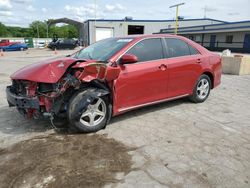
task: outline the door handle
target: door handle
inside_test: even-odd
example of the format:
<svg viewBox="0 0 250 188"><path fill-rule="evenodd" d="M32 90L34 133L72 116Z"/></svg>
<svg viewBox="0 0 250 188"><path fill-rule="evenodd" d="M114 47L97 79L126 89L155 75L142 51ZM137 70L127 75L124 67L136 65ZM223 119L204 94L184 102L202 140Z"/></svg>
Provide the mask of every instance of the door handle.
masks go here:
<svg viewBox="0 0 250 188"><path fill-rule="evenodd" d="M196 60L197 63L201 63L202 62L200 58Z"/></svg>
<svg viewBox="0 0 250 188"><path fill-rule="evenodd" d="M165 71L167 69L167 65L163 64L161 64L158 68L163 71Z"/></svg>

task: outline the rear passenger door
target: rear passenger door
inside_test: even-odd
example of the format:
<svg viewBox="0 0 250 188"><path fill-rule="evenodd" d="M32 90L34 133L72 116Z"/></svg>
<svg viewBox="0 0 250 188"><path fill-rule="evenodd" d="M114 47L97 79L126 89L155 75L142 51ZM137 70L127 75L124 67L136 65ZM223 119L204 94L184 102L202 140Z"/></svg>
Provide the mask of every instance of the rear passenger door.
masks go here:
<svg viewBox="0 0 250 188"><path fill-rule="evenodd" d="M165 62L167 64L169 76L168 89L168 98L189 94L191 94L194 86L199 76L202 69L201 63L202 61L202 57L200 53L193 47L184 41L180 39L174 38L165 38L166 45L167 57L168 57Z"/></svg>

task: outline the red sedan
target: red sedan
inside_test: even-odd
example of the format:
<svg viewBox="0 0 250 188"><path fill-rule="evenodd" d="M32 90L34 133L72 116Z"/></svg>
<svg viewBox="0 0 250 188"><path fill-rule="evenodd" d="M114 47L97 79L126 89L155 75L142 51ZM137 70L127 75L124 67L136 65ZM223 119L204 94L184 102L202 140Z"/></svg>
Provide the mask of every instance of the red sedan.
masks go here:
<svg viewBox="0 0 250 188"><path fill-rule="evenodd" d="M6 92L9 105L17 107L18 111L28 118L37 118L46 117L50 119L53 125L57 126L67 123L70 128L78 132L95 132L105 127L111 117L125 112L134 109L141 107L188 96L193 102L198 103L204 102L207 98L211 90L220 84L221 78L221 61L220 56L209 51L198 44L184 37L172 35L143 35L141 36L131 36L119 38L110 38L95 43L86 48L81 50L74 54L60 59L45 61L27 66L11 75L12 85L7 87Z"/></svg>

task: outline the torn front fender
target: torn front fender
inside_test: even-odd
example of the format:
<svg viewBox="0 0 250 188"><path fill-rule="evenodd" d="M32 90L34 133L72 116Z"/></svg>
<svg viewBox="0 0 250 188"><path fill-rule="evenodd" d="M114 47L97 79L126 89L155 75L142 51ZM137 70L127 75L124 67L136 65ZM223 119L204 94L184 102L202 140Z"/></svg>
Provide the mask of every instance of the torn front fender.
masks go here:
<svg viewBox="0 0 250 188"><path fill-rule="evenodd" d="M95 79L110 81L114 80L118 77L120 72L120 68L119 67L115 67L107 66L106 64L97 62L93 62L95 63L85 64L83 65L85 66L79 66L79 64L76 65L71 68L82 68L85 70L81 72L77 72L77 73L76 77L80 80L85 82L89 82Z"/></svg>

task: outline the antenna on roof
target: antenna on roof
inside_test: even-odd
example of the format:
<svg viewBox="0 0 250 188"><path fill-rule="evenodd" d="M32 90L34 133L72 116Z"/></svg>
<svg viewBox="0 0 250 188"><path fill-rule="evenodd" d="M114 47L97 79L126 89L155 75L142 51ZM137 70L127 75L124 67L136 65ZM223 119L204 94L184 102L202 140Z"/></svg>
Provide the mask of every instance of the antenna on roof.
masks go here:
<svg viewBox="0 0 250 188"><path fill-rule="evenodd" d="M133 20L133 17L129 16L126 16L124 19L124 20L129 21Z"/></svg>
<svg viewBox="0 0 250 188"><path fill-rule="evenodd" d="M206 18L206 16L208 8L206 5L203 9L204 11L204 18Z"/></svg>

